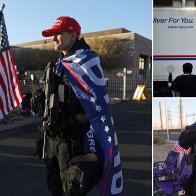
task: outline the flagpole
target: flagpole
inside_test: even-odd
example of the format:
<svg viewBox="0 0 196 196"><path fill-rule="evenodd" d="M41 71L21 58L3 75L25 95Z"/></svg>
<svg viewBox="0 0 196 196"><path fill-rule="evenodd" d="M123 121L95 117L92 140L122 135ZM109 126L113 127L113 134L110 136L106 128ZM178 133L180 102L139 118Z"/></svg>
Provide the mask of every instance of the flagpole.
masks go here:
<svg viewBox="0 0 196 196"><path fill-rule="evenodd" d="M1 7L1 11L0 9L1 13L5 7L5 4L2 4Z"/></svg>

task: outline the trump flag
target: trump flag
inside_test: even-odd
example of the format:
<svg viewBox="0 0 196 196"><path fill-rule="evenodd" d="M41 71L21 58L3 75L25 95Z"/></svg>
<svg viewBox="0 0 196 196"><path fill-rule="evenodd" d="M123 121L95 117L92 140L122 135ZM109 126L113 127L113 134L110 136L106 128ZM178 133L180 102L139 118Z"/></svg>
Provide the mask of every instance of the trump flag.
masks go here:
<svg viewBox="0 0 196 196"><path fill-rule="evenodd" d="M109 99L108 94L106 88L106 82L101 69L100 65L99 58L96 53L89 51L91 50L81 49L72 55L64 58L58 67L62 67L70 82L72 87L84 110L89 120L91 125L91 129L95 136L96 140L101 148L102 154L104 161L104 166L103 173L100 185L100 195L103 196L111 196L109 195L122 196L123 194L123 179L121 166L120 155L118 148L117 133L116 135L113 119L110 112Z"/></svg>
<svg viewBox="0 0 196 196"><path fill-rule="evenodd" d="M16 72L12 55L10 50L8 38L4 19L3 13L4 12L0 11L0 120L2 119L11 111L22 102L22 98L23 96L20 87Z"/></svg>

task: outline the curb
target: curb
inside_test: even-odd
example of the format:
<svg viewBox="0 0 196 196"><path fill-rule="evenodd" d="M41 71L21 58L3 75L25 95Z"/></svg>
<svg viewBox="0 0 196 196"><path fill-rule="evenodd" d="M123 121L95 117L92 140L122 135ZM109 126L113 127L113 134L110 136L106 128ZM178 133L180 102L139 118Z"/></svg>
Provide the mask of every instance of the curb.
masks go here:
<svg viewBox="0 0 196 196"><path fill-rule="evenodd" d="M21 127L35 123L40 122L40 118L39 117L35 118L34 116L34 118L24 119L26 120L19 121L15 123L3 125L0 125L0 132L3 131L15 128L17 128Z"/></svg>
<svg viewBox="0 0 196 196"><path fill-rule="evenodd" d="M109 101L110 105L111 105L122 102L123 101L119 98L110 98Z"/></svg>
<svg viewBox="0 0 196 196"><path fill-rule="evenodd" d="M41 121L40 118L41 117L31 117L33 118L24 119L24 120L13 123L2 125L0 125L0 132L3 131L15 128L17 128L32 124L37 123ZM121 101L121 99L115 98L111 99L110 100L110 105L120 103Z"/></svg>

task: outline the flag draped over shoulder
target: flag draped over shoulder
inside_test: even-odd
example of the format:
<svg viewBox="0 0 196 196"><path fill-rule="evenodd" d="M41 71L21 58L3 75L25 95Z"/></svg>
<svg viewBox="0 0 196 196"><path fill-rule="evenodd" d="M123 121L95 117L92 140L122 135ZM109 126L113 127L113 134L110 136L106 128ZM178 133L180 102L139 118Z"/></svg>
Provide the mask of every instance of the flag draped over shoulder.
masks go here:
<svg viewBox="0 0 196 196"><path fill-rule="evenodd" d="M9 46L8 38L4 19L3 13L1 10L0 15L0 120L2 119L11 111L18 105L22 102L22 97L23 97L18 80L15 67L14 64L12 55Z"/></svg>
<svg viewBox="0 0 196 196"><path fill-rule="evenodd" d="M187 150L182 147L179 145L178 141L177 141L174 146L174 149L178 152L182 153L183 154L189 154L191 150L191 148L187 149Z"/></svg>
<svg viewBox="0 0 196 196"><path fill-rule="evenodd" d="M63 59L62 62L63 69L68 78L71 83L72 87L82 106L83 107L91 125L91 129L95 136L97 141L101 147L103 153L104 159L104 169L102 178L101 185L100 196L107 196L114 195L118 196L123 195L123 181L121 165L120 156L118 148L118 143L113 120L110 112L109 99L105 84L106 82L101 69L100 65L99 58L96 53L90 51L90 50L83 49L76 52L76 53L70 56Z"/></svg>

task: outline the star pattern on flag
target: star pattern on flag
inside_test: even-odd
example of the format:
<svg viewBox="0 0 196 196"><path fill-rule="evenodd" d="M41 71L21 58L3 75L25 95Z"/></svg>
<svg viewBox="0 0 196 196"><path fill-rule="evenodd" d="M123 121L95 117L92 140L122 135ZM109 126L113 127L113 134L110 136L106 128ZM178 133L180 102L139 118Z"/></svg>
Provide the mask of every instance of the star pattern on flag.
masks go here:
<svg viewBox="0 0 196 196"><path fill-rule="evenodd" d="M108 126L105 126L104 132L105 130L108 134L109 129L110 130Z"/></svg>
<svg viewBox="0 0 196 196"><path fill-rule="evenodd" d="M105 116L101 116L101 121L104 123L106 120Z"/></svg>
<svg viewBox="0 0 196 196"><path fill-rule="evenodd" d="M122 186L123 179L122 174L122 170L120 165L120 161L115 165L110 165L115 161L117 156L119 156L118 151L118 147L115 142L116 140L114 133L115 133L115 128L113 125L110 111L108 95L105 83L104 78L100 64L99 58L96 54L84 49L84 50L77 53L74 58L78 58L83 59L76 64L74 59L71 61L67 60L67 56L63 60L64 70L67 74L68 78L77 97L80 101L89 119L91 125L91 129L94 134L96 139L98 143L97 150L100 146L100 154L103 158L104 162L104 169L102 175L100 190L101 195L113 195L113 184L114 176L118 183L118 194L115 190L115 195L123 195L122 192L123 184ZM91 147L88 141L85 141L88 146ZM79 84L81 88L77 88ZM116 178L116 174L120 175ZM95 83L95 85L92 84Z"/></svg>
<svg viewBox="0 0 196 196"><path fill-rule="evenodd" d="M96 99L97 101L96 97L91 97L90 100L91 102L95 103Z"/></svg>
<svg viewBox="0 0 196 196"><path fill-rule="evenodd" d="M4 17L1 17L0 26L0 50L3 51L7 50L9 47L8 37L7 35L6 26L3 24L5 24Z"/></svg>
<svg viewBox="0 0 196 196"><path fill-rule="evenodd" d="M107 120L105 115L102 115L100 119L105 125L104 124L105 128L104 126L104 131L107 133L108 141L109 142L111 143L112 139L110 135L109 137L109 133L108 133L110 129L108 125L107 124ZM96 110L96 111L101 112L102 108L100 105L96 105L96 99L97 101L96 97L90 97L90 101L95 104ZM111 121L113 121L112 117L111 116Z"/></svg>
<svg viewBox="0 0 196 196"><path fill-rule="evenodd" d="M108 136L108 141L111 143L112 140L110 136Z"/></svg>
<svg viewBox="0 0 196 196"><path fill-rule="evenodd" d="M102 109L100 105L98 106L96 106L96 109L99 113Z"/></svg>

